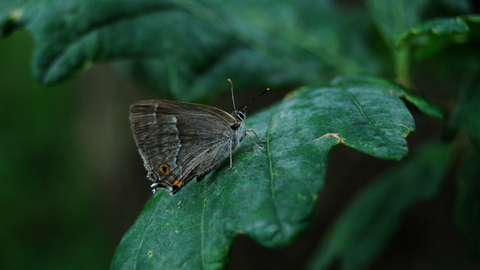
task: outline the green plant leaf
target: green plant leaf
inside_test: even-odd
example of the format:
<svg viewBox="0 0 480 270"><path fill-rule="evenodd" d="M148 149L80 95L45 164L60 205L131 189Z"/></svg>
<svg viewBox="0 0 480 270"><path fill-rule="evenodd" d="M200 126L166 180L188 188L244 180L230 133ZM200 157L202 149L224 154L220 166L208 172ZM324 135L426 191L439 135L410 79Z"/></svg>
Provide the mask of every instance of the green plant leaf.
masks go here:
<svg viewBox="0 0 480 270"><path fill-rule="evenodd" d="M367 0L366 2L370 15L373 19L378 30L382 36L391 53L391 57L394 63L395 77L405 85L409 85L411 80L410 77L410 51L406 49L400 49L395 47L394 41L394 37L402 32L415 25L420 19L420 15L430 0L394 0L390 1L374 0Z"/></svg>
<svg viewBox="0 0 480 270"><path fill-rule="evenodd" d="M407 89L396 83L378 77L362 75L363 76L340 76L336 78L333 82L333 84L347 84L351 83L360 84L364 84L374 88L378 87L380 90L388 92L395 95L400 98L404 98L408 101L415 105L418 109L427 115L434 118L441 119L443 116L442 111L436 106L428 102L417 94Z"/></svg>
<svg viewBox="0 0 480 270"><path fill-rule="evenodd" d="M477 150L480 150L480 79L479 74L480 76L479 66L471 68L476 70L476 72L473 72L473 78L470 84L463 91L460 98L459 102L452 115L450 120L449 125L455 129L462 129L466 131L471 142L476 146Z"/></svg>
<svg viewBox="0 0 480 270"><path fill-rule="evenodd" d="M418 58L424 58L432 55L444 48L452 44L466 43L475 40L477 43L480 39L480 15L474 14L448 18L436 18L412 27L396 37L396 41L397 47L403 47L408 46L415 47L415 56Z"/></svg>
<svg viewBox="0 0 480 270"><path fill-rule="evenodd" d="M310 265L310 269L327 269L337 258L341 263L341 269L355 270L365 268L381 250L396 229L405 211L416 201L433 197L439 189L443 181L451 155L448 146L438 143L425 146L404 164L381 176L356 197L339 219L335 222L325 241L315 254Z"/></svg>
<svg viewBox="0 0 480 270"><path fill-rule="evenodd" d="M383 36L384 40L389 44L392 43L394 37L413 26L420 21L420 15L430 1L431 0L395 0L391 1L373 0L367 0L366 2L369 9L370 13L374 20L377 27Z"/></svg>
<svg viewBox="0 0 480 270"><path fill-rule="evenodd" d="M0 3L0 32L4 36L21 27L31 33L37 45L34 52L33 65L35 77L44 84L54 83L69 78L79 71L90 67L95 63L114 60L136 59L129 66L135 68L135 73L153 85L169 94L170 98L186 100L199 100L212 95L224 88L217 78L232 78L237 87L256 86L260 83L275 88L281 85L302 85L329 80L341 72L350 74L362 71L374 72L385 69L376 60L363 34L371 28L368 21L357 22L362 13L341 15L326 1L259 1L248 0L241 3L220 1L201 2L147 0L143 1L130 0L34 1L11 0Z"/></svg>
<svg viewBox="0 0 480 270"><path fill-rule="evenodd" d="M234 239L238 233L245 234L266 247L279 247L289 244L307 228L314 212L315 202L323 184L329 151L333 146L341 142L360 151L382 158L399 159L407 154L405 136L414 128L413 120L406 107L398 97L387 92L360 84L351 83L347 86L305 87L291 93L280 103L248 118L247 127L255 129L266 142L265 149L258 149L252 143L244 142L233 156L233 171L227 171L228 164L223 165L209 175L203 182L190 184L172 197L162 190L156 193L146 206L136 222L124 237L117 250L111 268L116 269L142 268L151 269L174 269L178 268L193 269L218 269L226 266Z"/></svg>
<svg viewBox="0 0 480 270"><path fill-rule="evenodd" d="M472 258L473 258L480 262L480 167L478 166L480 163L480 154L476 151L471 151L470 155L466 157L458 172L457 181L457 195L455 209L455 218L457 227L459 228L463 235L464 240Z"/></svg>

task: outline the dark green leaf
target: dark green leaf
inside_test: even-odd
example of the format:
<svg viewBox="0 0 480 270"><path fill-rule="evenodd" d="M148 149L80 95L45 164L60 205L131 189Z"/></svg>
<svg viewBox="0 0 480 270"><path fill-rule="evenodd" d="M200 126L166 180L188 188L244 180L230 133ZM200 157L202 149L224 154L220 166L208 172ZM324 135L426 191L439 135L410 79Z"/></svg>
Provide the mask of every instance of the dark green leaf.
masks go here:
<svg viewBox="0 0 480 270"><path fill-rule="evenodd" d="M421 13L430 0L394 0L390 1L374 0L367 0L366 2L371 15L380 33L383 37L385 43L389 49L394 64L395 76L400 81L407 85L411 82L410 75L410 51L406 49L401 49L395 48L394 37L402 32L415 25L419 20Z"/></svg>
<svg viewBox="0 0 480 270"><path fill-rule="evenodd" d="M265 150L259 149L247 141L243 143L233 157L233 171L227 171L228 164L223 165L208 176L203 182L190 184L174 196L170 196L163 190L154 195L134 225L124 237L118 248L111 269L129 269L134 267L152 269L195 269L199 268L214 269L225 267L235 238L238 233L244 233L266 247L280 247L288 244L306 229L314 212L315 202L324 180L329 149L340 142L359 150L381 158L399 159L406 155L407 151L404 137L413 129L413 120L402 101L388 92L351 83L348 87L304 87L290 94L279 104L248 119L247 127L255 129L261 137L267 141Z"/></svg>
<svg viewBox="0 0 480 270"><path fill-rule="evenodd" d="M398 47L409 46L416 46L415 55L419 58L430 56L451 44L465 43L474 40L478 41L480 36L480 15L466 15L453 18L439 18L428 21L411 28L396 37L396 42Z"/></svg>
<svg viewBox="0 0 480 270"><path fill-rule="evenodd" d="M462 233L468 249L473 258L480 262L480 166L480 156L478 152L472 152L471 155L467 157L464 163L460 168L457 179L458 180L457 185L458 192L456 202L455 217L457 226Z"/></svg>
<svg viewBox="0 0 480 270"><path fill-rule="evenodd" d="M382 34L385 40L388 44L392 43L394 37L418 23L420 19L420 15L430 1L431 0L395 0L391 1L375 0L367 0L367 5L378 29Z"/></svg>
<svg viewBox="0 0 480 270"><path fill-rule="evenodd" d="M434 118L441 119L443 116L441 110L436 106L428 102L417 94L405 88L400 85L384 79L372 76L364 76L341 76L337 78L333 81L333 84L342 84L347 85L350 83L364 84L364 85L381 90L395 95L400 98L404 98L413 104L421 111L427 115Z"/></svg>
<svg viewBox="0 0 480 270"><path fill-rule="evenodd" d="M422 199L428 199L435 195L440 187L447 169L450 157L449 148L443 144L432 144L424 147L403 165L380 177L362 192L353 201L331 229L331 231L323 244L318 250L310 265L310 269L329 269L328 267L335 259L339 259L341 263L341 269L347 270L362 269L368 265L380 251L395 231L405 211L415 202Z"/></svg>
<svg viewBox="0 0 480 270"><path fill-rule="evenodd" d="M119 59L143 59L148 58L148 62L134 63L135 72L148 79L151 84L169 93L171 98L187 100L198 100L225 88L219 82L231 77L237 86L257 86L259 82L273 88L282 85L300 85L329 80L340 72L351 74L361 71L375 72L382 67L372 56L372 52L363 35L370 27L368 20L357 20L365 14L350 13L343 17L325 1L245 1L241 3L226 1L195 2L146 0L142 1L131 0L35 1L12 0L0 3L0 30L6 34L18 28L24 28L32 34L36 42L33 63L34 73L38 80L44 83L52 83L68 78L95 63Z"/></svg>

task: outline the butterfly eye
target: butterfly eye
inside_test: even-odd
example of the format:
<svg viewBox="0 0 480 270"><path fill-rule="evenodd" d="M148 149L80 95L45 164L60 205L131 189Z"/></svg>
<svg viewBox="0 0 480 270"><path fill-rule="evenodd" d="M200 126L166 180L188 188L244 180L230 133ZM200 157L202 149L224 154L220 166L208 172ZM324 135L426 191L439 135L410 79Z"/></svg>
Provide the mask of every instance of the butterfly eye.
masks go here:
<svg viewBox="0 0 480 270"><path fill-rule="evenodd" d="M241 121L244 121L245 119L245 114L241 111L237 111L236 114L237 118Z"/></svg>
<svg viewBox="0 0 480 270"><path fill-rule="evenodd" d="M162 174L165 175L169 173L170 172L170 168L169 165L165 164L161 165L160 165L159 169Z"/></svg>

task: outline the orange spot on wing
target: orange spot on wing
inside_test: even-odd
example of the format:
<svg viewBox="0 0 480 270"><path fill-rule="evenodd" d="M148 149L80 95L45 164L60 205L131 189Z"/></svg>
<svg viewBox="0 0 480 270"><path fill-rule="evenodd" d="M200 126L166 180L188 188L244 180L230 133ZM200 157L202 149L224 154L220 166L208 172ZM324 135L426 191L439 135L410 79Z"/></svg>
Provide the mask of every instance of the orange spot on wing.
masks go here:
<svg viewBox="0 0 480 270"><path fill-rule="evenodd" d="M183 181L177 179L177 180L174 181L173 185L176 186L180 186Z"/></svg>

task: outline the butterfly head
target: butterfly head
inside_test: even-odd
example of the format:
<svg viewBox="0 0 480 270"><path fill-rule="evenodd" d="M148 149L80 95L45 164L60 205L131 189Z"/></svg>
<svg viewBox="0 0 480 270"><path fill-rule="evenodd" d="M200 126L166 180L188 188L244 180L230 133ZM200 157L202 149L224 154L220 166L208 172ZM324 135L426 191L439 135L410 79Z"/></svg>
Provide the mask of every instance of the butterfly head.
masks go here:
<svg viewBox="0 0 480 270"><path fill-rule="evenodd" d="M246 108L246 107L242 109L244 110L238 110L233 113L237 120L240 121L244 121L246 118Z"/></svg>
<svg viewBox="0 0 480 270"><path fill-rule="evenodd" d="M229 79L227 79L230 84L231 91L232 97L232 101L234 109L234 111L232 114L237 120L241 122L245 120L246 116L246 110L247 106L257 98L261 96L270 90L270 88L266 88L266 90L257 96L252 99L244 105L238 110L236 108L234 97L233 88L233 84L231 80Z"/></svg>

